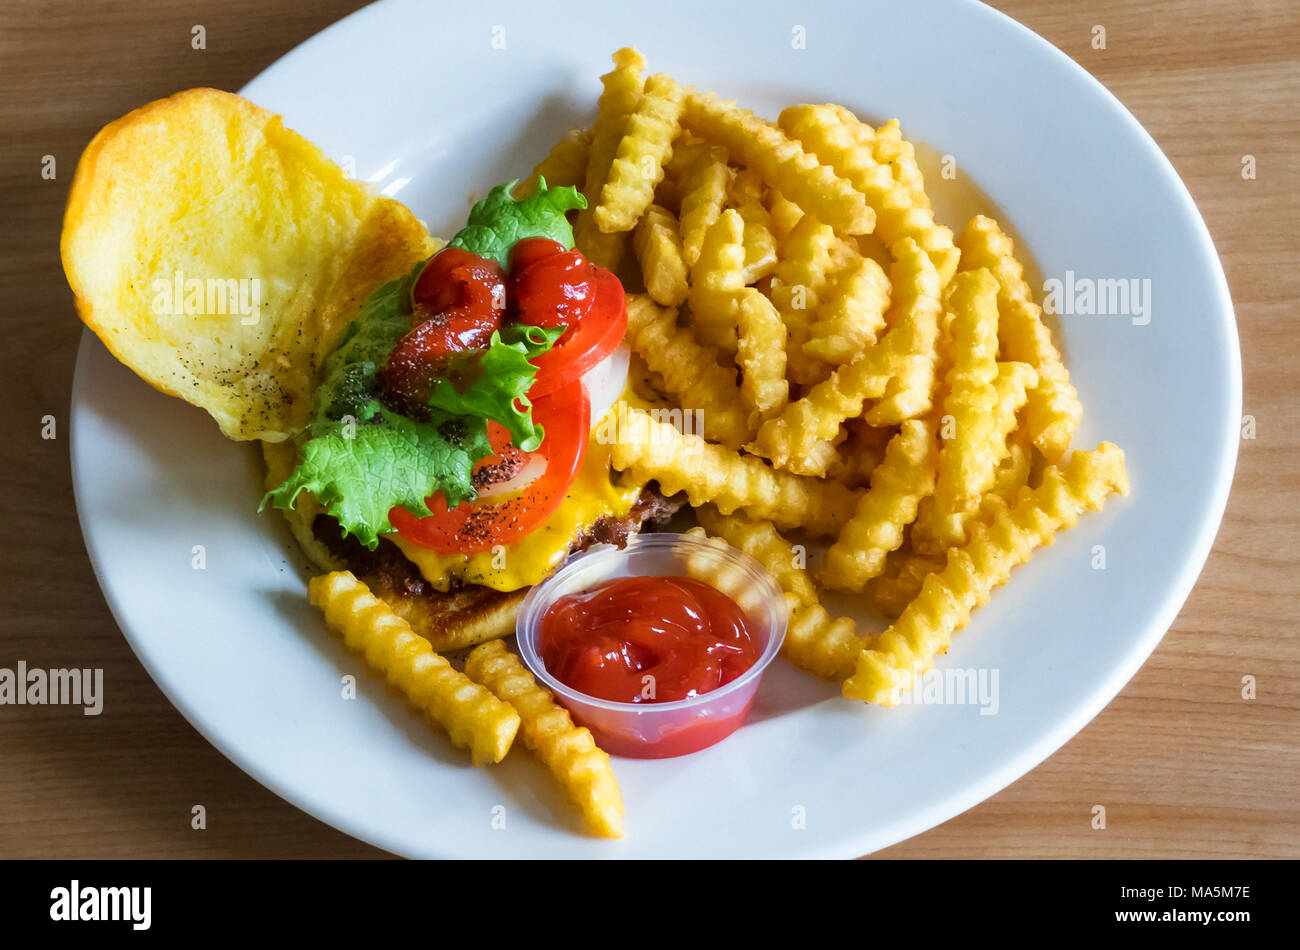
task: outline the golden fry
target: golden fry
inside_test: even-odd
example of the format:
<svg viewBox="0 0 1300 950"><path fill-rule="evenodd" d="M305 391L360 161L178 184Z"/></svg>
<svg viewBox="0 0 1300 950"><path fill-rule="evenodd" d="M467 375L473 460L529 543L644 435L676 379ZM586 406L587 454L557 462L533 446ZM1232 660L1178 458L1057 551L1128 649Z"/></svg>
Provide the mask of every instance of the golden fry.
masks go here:
<svg viewBox="0 0 1300 950"><path fill-rule="evenodd" d="M747 420L750 429L756 429L764 420L780 413L788 402L789 384L785 377L786 361L786 329L773 304L757 290L749 289L741 297L737 312L738 338L737 363L741 370L740 396L748 413Z"/></svg>
<svg viewBox="0 0 1300 950"><path fill-rule="evenodd" d="M636 226L633 236L633 247L640 264L647 293L657 302L665 306L678 307L686 301L689 292L688 273L677 222L670 211L657 204L651 204Z"/></svg>
<svg viewBox="0 0 1300 950"><path fill-rule="evenodd" d="M999 337L1003 358L1027 363L1039 373L1039 384L1030 396L1026 411L1026 424L1034 443L1050 463L1058 461L1068 447L1082 414L1082 406L1048 328L1042 321L1042 310L1033 300L1030 289L1023 277L1023 266L1015 259L1013 242L990 217L976 216L958 240L964 269L987 268L998 281Z"/></svg>
<svg viewBox="0 0 1300 950"><path fill-rule="evenodd" d="M806 554L799 552L781 535L770 521L752 519L739 514L723 515L711 504L698 509L696 513L703 530L715 538L719 538L758 561L776 580L782 591L793 596L798 605L817 603L817 594L811 578L802 566L806 559Z"/></svg>
<svg viewBox="0 0 1300 950"><path fill-rule="evenodd" d="M838 282L833 295L819 307L816 321L811 325L809 340L803 344L804 352L834 367L853 361L868 346L874 344L885 323L884 315L890 304L890 283L882 268L871 258L858 257Z"/></svg>
<svg viewBox="0 0 1300 950"><path fill-rule="evenodd" d="M768 188L765 200L765 206L769 213L769 220L772 233L778 242L785 241L804 216L804 211L794 202L786 198L773 188Z"/></svg>
<svg viewBox="0 0 1300 950"><path fill-rule="evenodd" d="M737 173L729 190L727 203L738 211L744 222L744 234L745 260L742 273L745 286L752 285L773 272L777 262L777 243L771 229L768 211L763 203L764 186L760 177L753 170L746 169Z"/></svg>
<svg viewBox="0 0 1300 950"><path fill-rule="evenodd" d="M847 181L806 151L779 128L730 102L721 100L714 94L690 91L682 117L682 125L701 136L724 146L735 160L757 171L768 184L838 231L848 234L869 234L875 225L875 214L861 194Z"/></svg>
<svg viewBox="0 0 1300 950"><path fill-rule="evenodd" d="M870 136L873 156L877 162L890 167L897 183L906 190L914 206L920 208L930 208L930 202L925 190L923 176L916 161L914 145L902 138L898 119L891 119Z"/></svg>
<svg viewBox="0 0 1300 950"><path fill-rule="evenodd" d="M584 185L588 207L579 212L574 224L575 244L590 261L614 271L626 252L627 236L625 232L605 233L597 225L594 214L628 124L628 119L642 98L644 59L634 48L623 48L613 55L614 69L602 76L603 90L598 101L598 116L592 128L592 139Z"/></svg>
<svg viewBox="0 0 1300 950"><path fill-rule="evenodd" d="M694 435L685 435L670 424L651 419L647 414L629 414L623 435L612 447L613 467L647 479L655 478L666 496L683 490L694 508L712 501L724 515L739 510L751 517L770 520L782 530L801 528L816 536L834 535L856 506L857 494L836 482L801 477L773 470L759 458L740 454Z"/></svg>
<svg viewBox="0 0 1300 950"><path fill-rule="evenodd" d="M977 525L968 544L949 550L945 569L926 578L920 594L872 647L859 654L854 674L844 683L843 695L881 705L896 705L902 691L912 688L916 678L931 667L935 657L947 651L953 633L968 624L972 610L986 603L993 589L1004 584L1013 569L1026 561L1034 549L1052 542L1057 531L1074 526L1083 510L1099 510L1108 494L1129 492L1123 453L1113 444L1104 442L1093 452L1074 452L1064 470L1048 468L1038 489L1023 489L1015 507L1000 512L991 526Z"/></svg>
<svg viewBox="0 0 1300 950"><path fill-rule="evenodd" d="M706 233L698 258L691 267L691 283L688 300L695 332L705 344L733 354L737 348L737 309L741 292L745 289L744 276L745 249L743 243L743 220L734 208L723 211Z"/></svg>
<svg viewBox="0 0 1300 950"><path fill-rule="evenodd" d="M890 247L894 262L891 268L893 302L886 318L889 329L879 345L882 350L881 357L890 374L883 397L868 411L865 418L870 425L881 427L898 424L909 418L917 418L930 411L933 403L937 362L937 344L942 307L939 301L941 278L922 248L910 238L904 238Z"/></svg>
<svg viewBox="0 0 1300 950"><path fill-rule="evenodd" d="M705 148L682 175L679 222L687 267L693 267L700 255L706 234L722 213L732 173L728 166L725 149Z"/></svg>
<svg viewBox="0 0 1300 950"><path fill-rule="evenodd" d="M787 660L797 667L829 679L842 680L853 672L856 659L869 644L868 639L856 633L856 625L850 617L833 618L820 603L798 605L791 603L793 596L786 594L790 613L783 653Z"/></svg>
<svg viewBox="0 0 1300 950"><path fill-rule="evenodd" d="M653 200L655 188L663 178L663 165L672 153L672 143L679 130L678 122L683 104L684 90L670 77L658 73L646 79L642 97L627 119L625 135L619 145L592 217L600 230L607 233L631 230Z"/></svg>
<svg viewBox="0 0 1300 950"><path fill-rule="evenodd" d="M626 340L631 349L642 358L650 369L659 374L668 391L677 396L682 408L689 411L699 410L702 417L705 437L736 448L747 440L751 431L746 419L734 373L718 365L712 352L697 343L691 330L676 326L676 311L671 308L661 308L644 295L632 294L628 296L628 328Z"/></svg>
<svg viewBox="0 0 1300 950"><path fill-rule="evenodd" d="M867 589L873 603L884 616L892 619L897 618L918 595L926 577L943 569L946 563L946 553L941 556L927 556L914 554L906 545L887 556L884 571L868 583Z"/></svg>
<svg viewBox="0 0 1300 950"><path fill-rule="evenodd" d="M854 517L845 524L838 538L828 551L821 575L822 582L829 588L859 593L883 569L886 555L901 546L905 527L915 519L919 502L934 490L936 455L934 424L929 420L907 420L902 425L900 433L890 442L883 462L871 475L869 491L860 498Z"/></svg>
<svg viewBox="0 0 1300 950"><path fill-rule="evenodd" d="M572 800L579 806L590 830L603 837L623 837L624 804L608 755L598 748L588 728L575 726L568 711L555 702L550 692L537 684L531 674L499 639L478 646L467 656L465 667L467 676L510 705L518 714L522 738L525 744L564 786Z"/></svg>
<svg viewBox="0 0 1300 950"><path fill-rule="evenodd" d="M1021 488L1028 483L1031 470L1033 450L1022 433L1012 433L1008 434L1006 446L1007 456L998 464L989 492L1009 504L1013 504ZM999 399L999 413L1004 412L1014 404L1014 398L1003 402L1000 394ZM1003 365L1024 366L1027 364L1004 364ZM998 384L1002 383L1000 367ZM999 429L1004 425L1000 416Z"/></svg>
<svg viewBox="0 0 1300 950"><path fill-rule="evenodd" d="M410 627L347 570L311 578L308 591L310 601L323 610L327 624L342 635L349 648L362 652L370 665L382 673L415 706L424 711L444 727L455 745L469 749L475 765L499 762L509 750L521 721L519 715L509 706L450 666L446 659L433 651L428 641L412 632Z"/></svg>
<svg viewBox="0 0 1300 950"><path fill-rule="evenodd" d="M839 112L832 107L803 105L788 108L782 112L779 121L782 128L857 190L877 215L876 232L888 246L903 238L911 238L927 252L939 275L941 286L945 286L956 271L959 253L954 246L951 230L936 223L930 207L916 205L909 190L895 181L888 165L877 161L870 147L862 144L853 124L844 122Z"/></svg>
<svg viewBox="0 0 1300 950"><path fill-rule="evenodd" d="M548 154L533 170L529 177L516 186L512 196L521 200L535 192L539 178L544 178L549 187L574 186L581 190L585 179L591 143L591 131L571 130L554 145Z"/></svg>

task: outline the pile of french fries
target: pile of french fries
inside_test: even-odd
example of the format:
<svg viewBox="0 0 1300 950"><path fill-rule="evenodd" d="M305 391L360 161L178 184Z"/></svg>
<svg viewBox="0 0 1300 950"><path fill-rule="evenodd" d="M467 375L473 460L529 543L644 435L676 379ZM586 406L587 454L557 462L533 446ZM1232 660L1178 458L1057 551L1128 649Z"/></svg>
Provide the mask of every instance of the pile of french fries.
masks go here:
<svg viewBox="0 0 1300 950"><path fill-rule="evenodd" d="M577 246L589 259L618 273L627 286L634 411L612 446L613 467L687 497L701 524L693 532L746 551L776 577L790 609L784 656L801 669L841 682L844 696L894 706L1015 567L1111 494L1128 492L1123 452L1112 443L1066 454L1083 410L1008 237L990 217L978 216L958 236L935 220L913 149L895 121L874 129L841 105L795 105L774 122L661 74L644 77L644 58L630 47L614 53L592 128L565 135L514 193L520 198L545 183L578 186L589 202L573 223ZM476 647L460 674L347 571L313 579L310 594L335 630L481 764L501 761L517 733L568 790L595 834L621 836L624 805L607 756L498 640ZM852 619L832 616L820 602L825 589L861 594L894 622L882 634L860 631ZM803 537L830 541L818 568L808 570ZM674 420L702 418L702 431L683 431Z"/></svg>
<svg viewBox="0 0 1300 950"><path fill-rule="evenodd" d="M844 695L887 706L896 704L1015 566L1114 492L1128 492L1123 453L1112 444L1066 455L1083 410L1008 237L990 217L975 217L960 236L936 222L914 151L895 120L875 129L839 105L791 105L774 122L661 74L644 77L645 60L634 48L615 52L592 129L564 137L519 188L528 192L538 180L580 187L590 203L574 224L578 247L591 259L622 274L630 291L628 342L637 360L632 378L646 407L683 411L637 413L612 450L614 467L686 495L706 533L751 553L780 581L791 611L785 654L798 667L842 681ZM828 614L819 601L825 589L866 595L894 624L878 636ZM830 540L816 573L804 569L804 551L782 532ZM681 432L670 420L702 417L702 432Z"/></svg>

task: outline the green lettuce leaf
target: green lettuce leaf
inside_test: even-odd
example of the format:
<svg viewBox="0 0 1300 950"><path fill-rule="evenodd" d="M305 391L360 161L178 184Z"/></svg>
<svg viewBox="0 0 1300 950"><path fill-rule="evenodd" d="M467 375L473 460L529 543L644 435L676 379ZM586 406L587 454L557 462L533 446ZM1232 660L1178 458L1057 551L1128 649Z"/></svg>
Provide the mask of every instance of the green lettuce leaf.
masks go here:
<svg viewBox="0 0 1300 950"><path fill-rule="evenodd" d="M534 451L541 445L545 430L533 422L527 393L537 372L530 360L549 350L566 328L562 326L548 329L514 323L501 331L494 332L488 348L479 358L479 377L462 393L449 380L437 381L429 402L431 406L454 415L479 417L496 421L510 430L513 445L525 452Z"/></svg>
<svg viewBox="0 0 1300 950"><path fill-rule="evenodd" d="M471 209L466 226L448 243L492 260L508 270L510 252L517 241L532 237L549 238L571 249L574 242L572 229L566 216L566 211L586 208L586 198L572 186L549 188L543 178L539 178L538 189L523 200L515 200L510 194L517 182L497 186Z"/></svg>
<svg viewBox="0 0 1300 950"><path fill-rule="evenodd" d="M382 285L369 295L324 364L323 377L313 396L314 432L321 424L351 416L356 419L368 418L365 409L374 399L378 373L391 350L412 325L407 303L412 285L424 266L423 262L404 277Z"/></svg>
<svg viewBox="0 0 1300 950"><path fill-rule="evenodd" d="M431 514L424 499L441 490L452 507L475 495L470 476L475 463L490 453L484 421L447 417L435 422L415 421L375 405L367 422L334 422L331 431L313 437L301 447L298 465L287 480L264 497L262 507L270 500L277 508L291 508L299 492L311 491L340 524L344 536L352 535L373 550L380 534L392 530L388 512L398 505L421 517Z"/></svg>

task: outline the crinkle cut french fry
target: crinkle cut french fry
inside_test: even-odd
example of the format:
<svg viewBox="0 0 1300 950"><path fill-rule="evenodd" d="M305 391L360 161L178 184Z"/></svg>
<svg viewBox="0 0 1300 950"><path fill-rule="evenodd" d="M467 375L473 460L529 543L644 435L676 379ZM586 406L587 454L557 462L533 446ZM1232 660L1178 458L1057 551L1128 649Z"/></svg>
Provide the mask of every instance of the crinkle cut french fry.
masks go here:
<svg viewBox="0 0 1300 950"><path fill-rule="evenodd" d="M939 474L934 497L925 507L912 534L913 545L923 553L934 553L963 540L952 533L959 528L955 516L973 511L991 478L996 459L992 457L990 442L993 430L996 395L993 383L997 376L997 283L986 269L960 273L951 286L948 303L951 316L948 326L952 364L947 375L940 435L943 442L939 459Z"/></svg>
<svg viewBox="0 0 1300 950"><path fill-rule="evenodd" d="M831 250L835 240L833 228L818 221L812 214L804 214L783 241L769 294L788 330L787 357L787 372L792 380L802 385L812 385L824 379L828 366L804 352L803 344L811 337L811 327L823 297L831 288Z"/></svg>
<svg viewBox="0 0 1300 950"><path fill-rule="evenodd" d="M805 560L768 520L749 518L739 514L723 515L711 504L698 509L696 514L704 531L715 538L719 538L758 561L775 579L785 593L793 595L800 606L817 602L817 594L811 578L799 565Z"/></svg>
<svg viewBox="0 0 1300 950"><path fill-rule="evenodd" d="M896 182L890 168L876 160L869 145L863 144L853 125L843 121L840 113L832 107L802 105L788 108L782 112L779 121L782 128L863 195L877 215L876 232L888 246L903 238L912 238L928 253L940 277L941 286L945 286L957 270L959 253L955 247L951 230L936 223L930 207L916 205L909 190Z"/></svg>
<svg viewBox="0 0 1300 950"><path fill-rule="evenodd" d="M992 218L977 215L958 239L964 269L987 268L998 281L999 337L1003 358L1027 363L1039 373L1039 384L1031 394L1026 409L1026 425L1036 446L1049 462L1055 463L1065 452L1082 415L1082 406L1048 328L1042 321L1042 309L1034 303L1030 289L1023 277L1023 266L1015 259L1013 243Z"/></svg>
<svg viewBox="0 0 1300 950"><path fill-rule="evenodd" d="M741 370L740 396L748 413L748 426L755 431L762 421L780 413L788 402L789 384L785 377L786 361L786 329L773 304L757 290L749 289L741 296L737 311L738 347L736 360Z"/></svg>
<svg viewBox="0 0 1300 950"><path fill-rule="evenodd" d="M778 242L785 241L804 216L804 211L794 202L785 197L774 188L767 188L764 204L768 211L771 231Z"/></svg>
<svg viewBox="0 0 1300 950"><path fill-rule="evenodd" d="M628 123L628 119L640 100L643 92L642 72L645 64L644 58L634 48L624 48L613 54L614 68L601 77L603 90L598 101L598 116L592 128L592 139L583 190L589 206L578 213L574 226L575 244L590 261L612 270L616 269L626 250L627 236L625 232L606 233L601 231L595 222L594 213Z"/></svg>
<svg viewBox="0 0 1300 950"><path fill-rule="evenodd" d="M599 836L615 838L623 836L624 803L607 754L597 746L589 730L575 726L567 710L557 704L548 690L539 686L530 673L499 639L479 645L466 658L465 669L468 677L489 690L517 712L523 741L560 782L582 811L588 827Z"/></svg>
<svg viewBox="0 0 1300 950"><path fill-rule="evenodd" d="M705 148L682 175L680 211L679 218L684 254L688 267L693 267L699 257L707 233L722 213L732 173L727 164L726 151L720 148Z"/></svg>
<svg viewBox="0 0 1300 950"><path fill-rule="evenodd" d="M895 179L908 193L914 205L921 208L930 208L930 202L924 186L924 179L916 160L914 146L902 137L898 119L892 119L875 131L871 138L873 156L879 163L890 166Z"/></svg>
<svg viewBox="0 0 1300 950"><path fill-rule="evenodd" d="M328 626L342 635L347 646L363 653L368 663L404 694L411 704L422 710L443 726L455 745L469 749L475 765L500 762L510 748L521 720L515 710L450 666L447 660L433 651L427 640L413 633L410 627L348 570L312 577L308 587L309 600L323 611Z"/></svg>
<svg viewBox="0 0 1300 950"><path fill-rule="evenodd" d="M859 416L867 399L881 398L865 416L871 424L893 424L924 413L929 409L935 364L934 348L940 311L938 277L926 254L909 238L897 244L893 268L895 281L894 326L880 343L866 350L858 359L835 370L830 377L812 388L805 397L789 404L780 416L763 423L750 450L770 459L776 467L807 474L824 474L812 467L828 460L812 457L813 444L834 438L842 421Z"/></svg>
<svg viewBox="0 0 1300 950"><path fill-rule="evenodd" d="M916 517L918 505L934 488L936 450L934 421L928 420L905 420L899 434L889 443L884 460L872 473L869 491L859 500L857 510L828 551L820 578L827 587L859 593L883 569L886 555L900 547L906 526Z"/></svg>
<svg viewBox="0 0 1300 950"><path fill-rule="evenodd" d="M683 126L703 137L725 146L734 159L758 172L766 182L803 208L842 233L851 234L869 233L875 225L875 214L861 194L776 126L729 101L723 101L713 94L690 91L682 117Z"/></svg>
<svg viewBox="0 0 1300 950"><path fill-rule="evenodd" d="M661 308L644 295L630 294L627 298L628 327L626 340L631 349L642 358L650 369L659 374L668 391L677 397L684 410L701 412L705 437L737 448L747 440L751 431L741 407L741 399L734 372L718 365L713 353L696 342L690 329L676 326L676 309Z"/></svg>
<svg viewBox="0 0 1300 950"><path fill-rule="evenodd" d="M764 186L760 177L749 168L735 174L728 196L728 203L738 211L744 222L744 233L745 261L742 273L745 285L752 285L773 272L777 262L777 243L771 229L769 213L763 203Z"/></svg>
<svg viewBox="0 0 1300 950"><path fill-rule="evenodd" d="M625 134L620 144L592 216L602 232L630 231L652 201L655 189L664 176L663 166L672 153L672 143L679 130L679 119L683 104L684 90L670 77L658 73L646 79L640 100L627 119Z"/></svg>
<svg viewBox="0 0 1300 950"><path fill-rule="evenodd" d="M849 618L832 618L820 604L814 584L806 571L799 566L807 555L797 552L770 521L750 519L738 514L722 515L712 506L705 506L697 512L704 530L720 542L724 541L754 558L775 578L785 595L789 615L783 653L792 664L822 677L842 679L852 671L855 659L868 641L857 635L855 623Z"/></svg>
<svg viewBox="0 0 1300 950"><path fill-rule="evenodd" d="M943 403L944 418L938 480L933 497L924 504L912 534L912 544L920 553L935 554L948 547L964 543L968 526L975 513L982 495L992 487L997 466L1008 453L1007 436L1016 423L1016 412L1025 402L1028 389L1037 382L1037 373L1025 363L997 363L997 324L996 283L986 270L960 273L954 281L950 302L953 314L950 327L955 362L947 377L948 392Z"/></svg>
<svg viewBox="0 0 1300 950"><path fill-rule="evenodd" d="M881 342L891 375L883 396L867 413L865 418L870 425L881 427L897 424L908 418L917 418L930 411L933 402L937 361L937 344L942 307L939 301L942 283L940 276L923 250L911 238L904 238L890 247L894 262L890 269L895 298L885 321L890 328Z"/></svg>
<svg viewBox="0 0 1300 950"><path fill-rule="evenodd" d="M575 186L581 190L585 178L591 141L591 131L571 130L554 145L548 154L533 170L530 176L516 187L513 194L515 198L521 200L535 192L539 178L545 178L548 187Z"/></svg>
<svg viewBox="0 0 1300 950"><path fill-rule="evenodd" d="M743 269L745 258L743 239L743 220L735 209L725 209L706 233L699 255L691 269L691 284L688 300L695 331L704 344L735 354L737 347L737 308L741 293L745 288Z"/></svg>
<svg viewBox="0 0 1300 950"><path fill-rule="evenodd" d="M1008 436L1015 427L1017 414L1037 380L1037 374L1026 363L997 363L997 374L992 385L992 406L985 407L982 394L977 400L981 414L970 418L969 390L960 385L954 387L945 403L945 410L953 413L954 438L946 441L940 455L940 480L947 479L942 499L938 492L924 503L912 537L914 547L921 553L939 554L948 548L965 542L969 525L976 515L981 500L989 491L1010 500L1027 479L1029 460L1025 447L1020 447L1013 470L1004 472L1000 467L1013 451ZM961 438L961 425L966 425L966 441ZM956 421L959 415L967 417L964 423Z"/></svg>
<svg viewBox="0 0 1300 950"><path fill-rule="evenodd" d="M853 361L867 346L875 343L884 323L884 314L890 303L890 283L882 268L871 258L859 257L840 278L832 295L819 307L816 321L811 325L809 340L803 344L804 352L834 367Z"/></svg>
<svg viewBox="0 0 1300 950"><path fill-rule="evenodd" d="M757 457L742 455L692 434L686 436L670 424L651 419L647 414L633 413L628 415L622 436L612 447L613 467L658 482L665 496L684 491L693 508L712 501L724 515L739 510L751 517L770 520L782 530L801 528L816 536L833 536L854 509L858 494L836 482L805 478L774 470Z"/></svg>
<svg viewBox="0 0 1300 950"><path fill-rule="evenodd" d="M884 571L870 582L867 589L873 603L884 616L895 620L919 594L926 577L943 569L946 563L946 553L941 556L927 556L915 554L905 546L887 556Z"/></svg>
<svg viewBox="0 0 1300 950"><path fill-rule="evenodd" d="M848 617L833 618L819 602L802 605L793 602L793 595L786 594L790 614L782 650L787 660L797 667L829 679L842 680L852 673L857 658L871 641L857 634L855 622Z"/></svg>
<svg viewBox="0 0 1300 950"><path fill-rule="evenodd" d="M912 688L916 678L931 667L935 657L947 651L953 633L968 624L972 610L986 603L993 589L1005 583L1011 571L1028 560L1034 548L1052 543L1056 532L1075 525L1082 510L1099 510L1108 494L1129 492L1123 453L1111 443L1102 443L1095 452L1074 452L1064 470L1048 468L1038 489L1023 488L1015 507L1000 512L991 526L977 525L968 544L949 550L945 569L926 578L919 596L909 604L895 623L858 657L854 674L843 685L843 695L885 706L897 705L901 692Z"/></svg>
<svg viewBox="0 0 1300 950"><path fill-rule="evenodd" d="M853 419L843 427L845 437L838 446L836 456L828 467L826 476L839 481L854 489L869 486L870 475L883 460L889 438L879 439L876 434L892 437L894 430L874 429Z"/></svg>
<svg viewBox="0 0 1300 950"><path fill-rule="evenodd" d="M886 617L897 618L911 601L919 594L926 576L942 570L946 563L947 547L935 554L920 554L901 548L889 556L884 572L871 581L868 590L874 604ZM981 499L977 515L979 522L991 527L999 512L1014 504L1019 492L1027 484L1030 471L1032 448L1013 438L1009 446L1009 454L998 467L993 486Z"/></svg>
<svg viewBox="0 0 1300 950"><path fill-rule="evenodd" d="M656 204L651 204L636 226L633 236L633 247L639 262L648 295L663 306L679 307L686 301L689 292L688 273L676 218L666 209Z"/></svg>
<svg viewBox="0 0 1300 950"><path fill-rule="evenodd" d="M993 483L989 491L1009 504L1014 502L1021 488L1028 483L1032 465L1032 447L1027 441L1027 437L1018 432L1011 432L1007 438L1007 455L999 464L995 472ZM1010 364L1021 366L1028 364Z"/></svg>
<svg viewBox="0 0 1300 950"><path fill-rule="evenodd" d="M639 354L632 352L629 359L628 385L623 394L623 400L634 409L671 409L677 405L677 398L669 396L670 390L660 374L651 370Z"/></svg>

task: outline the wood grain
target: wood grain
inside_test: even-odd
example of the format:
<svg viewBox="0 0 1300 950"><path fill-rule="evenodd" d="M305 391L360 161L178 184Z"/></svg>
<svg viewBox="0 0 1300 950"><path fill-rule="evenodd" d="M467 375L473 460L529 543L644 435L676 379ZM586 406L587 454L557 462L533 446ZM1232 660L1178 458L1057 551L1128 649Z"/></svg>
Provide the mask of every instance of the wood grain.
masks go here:
<svg viewBox="0 0 1300 950"><path fill-rule="evenodd" d="M879 856L884 857L1300 857L1300 655L1296 620L1300 600L1300 403L1295 394L1295 305L1300 289L1295 237L1300 177L1300 9L1285 0L1246 4L1200 0L1144 4L1018 0L997 5L1066 52L1110 88L1152 133L1194 195L1220 251L1236 307L1245 369L1244 411L1255 419L1256 439L1245 440L1225 520L1206 570L1174 626L1139 674L1096 720L1033 772L978 807ZM104 667L114 714L87 718L71 707L0 707L0 857L374 857L382 854L313 820L249 779L189 727L150 680L119 634L86 559L72 499L66 439L71 379L79 333L56 253L62 207L77 155L100 125L142 103L192 85L236 89L287 50L357 6L348 0L269 4L255 0L81 4L8 0L0 33L0 221L7 232L0 251L6 349L0 387L6 430L0 445L0 486L5 502L0 551L0 665ZM189 40L195 23L207 30L207 50L192 50ZM208 829L191 830L192 805L207 807ZM1258 699L1241 699L1242 676L1257 677ZM1259 176L1243 181L1240 160L1254 154ZM1095 804L1107 806L1107 829L1091 829ZM57 420L58 438L41 439L42 416ZM1106 27L1107 49L1090 46L1095 25ZM46 154L57 159L57 178L41 179Z"/></svg>

